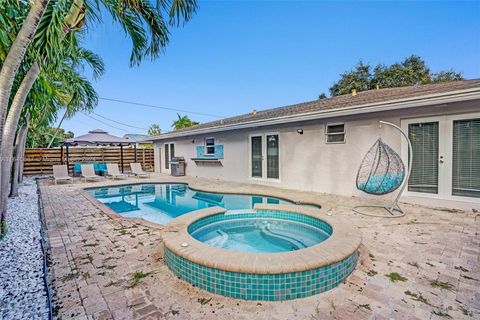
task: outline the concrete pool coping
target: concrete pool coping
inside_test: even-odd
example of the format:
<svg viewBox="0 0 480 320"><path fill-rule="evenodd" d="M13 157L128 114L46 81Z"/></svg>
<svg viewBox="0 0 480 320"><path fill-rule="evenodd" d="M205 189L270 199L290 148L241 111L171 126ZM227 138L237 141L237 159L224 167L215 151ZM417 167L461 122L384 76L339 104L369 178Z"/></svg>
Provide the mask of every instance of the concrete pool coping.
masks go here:
<svg viewBox="0 0 480 320"><path fill-rule="evenodd" d="M189 225L198 220L209 216L223 213L227 211L223 208L215 207L193 211L177 218L168 223L163 231L164 246L173 253L185 259L207 267L233 272L259 274L271 274L301 272L327 266L343 260L349 257L357 251L361 243L361 233L357 228L340 219L328 216L321 209L307 208L296 205L276 204L256 204L254 208L258 210L275 210L296 213L314 217L327 223L332 227L333 231L330 237L319 244L303 249L291 252L273 253L255 253L241 252L212 247L193 238L188 231Z"/></svg>
<svg viewBox="0 0 480 320"><path fill-rule="evenodd" d="M312 206L321 209L321 205L317 203L298 200L293 199L287 196L281 196L269 194L268 192L264 193L259 193L237 192L234 190L225 190L221 192L217 191L213 191L208 188L203 188L199 186L192 186L192 183L173 181L166 181L159 182L155 181L139 182L131 182L125 183L125 181L119 180L112 180L110 184L101 183L97 186L91 186L81 189L90 195L91 195L88 190L103 188L116 187L120 187L136 185L144 185L167 184L173 184L186 185L191 191L228 195L256 196L265 197L269 197L278 199L290 202L296 205L303 205ZM98 201L94 196L93 198Z"/></svg>

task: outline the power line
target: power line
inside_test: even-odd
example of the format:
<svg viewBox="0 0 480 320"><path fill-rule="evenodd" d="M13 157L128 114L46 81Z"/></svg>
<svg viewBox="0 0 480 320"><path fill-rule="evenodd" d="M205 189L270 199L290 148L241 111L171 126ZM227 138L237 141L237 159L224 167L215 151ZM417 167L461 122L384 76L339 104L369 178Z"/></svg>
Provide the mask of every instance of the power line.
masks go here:
<svg viewBox="0 0 480 320"><path fill-rule="evenodd" d="M103 124L116 129L129 133L130 131L111 125L110 124L96 118L86 113L82 113L86 116Z"/></svg>
<svg viewBox="0 0 480 320"><path fill-rule="evenodd" d="M124 126L136 129L144 130L148 130L148 128L138 127L134 126L124 123L117 121L101 115L97 113L92 111L91 113L95 114L97 116L102 118Z"/></svg>
<svg viewBox="0 0 480 320"><path fill-rule="evenodd" d="M99 99L109 101L121 103L126 104L136 105L146 107L160 109L174 111L179 112L183 112L189 114L193 114L211 117L218 118L224 118L224 116L216 115L205 113L198 112L177 108L160 106L147 104L135 102L111 98L99 97Z"/></svg>

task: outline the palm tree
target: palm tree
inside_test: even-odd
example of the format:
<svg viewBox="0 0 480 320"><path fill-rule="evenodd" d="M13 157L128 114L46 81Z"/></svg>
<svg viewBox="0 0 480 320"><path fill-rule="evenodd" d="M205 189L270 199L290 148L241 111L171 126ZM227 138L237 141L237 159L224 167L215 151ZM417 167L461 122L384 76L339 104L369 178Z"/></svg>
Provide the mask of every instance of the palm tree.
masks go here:
<svg viewBox="0 0 480 320"><path fill-rule="evenodd" d="M172 128L173 126L174 130L177 130L189 127L194 126L199 124L199 122L194 121L190 119L189 118L187 115L183 116L179 116L181 115L177 113L177 115L178 119L173 121Z"/></svg>
<svg viewBox="0 0 480 320"><path fill-rule="evenodd" d="M28 113L26 117L26 122L19 128L15 142L15 149L14 147L15 158L13 168L12 182L11 187L10 196L14 197L18 195L18 186L21 181L21 177L23 160L23 156L25 149L25 145L27 136L28 128L28 124L30 117Z"/></svg>
<svg viewBox="0 0 480 320"><path fill-rule="evenodd" d="M27 0L6 0L7 6L14 2L21 8L26 6L30 8L18 33L8 30L16 35L3 62L0 72L0 135L2 167L0 179L0 221L3 221L12 160L13 144L15 133L23 106L32 87L40 73L42 68L48 67L55 68L68 54L72 32L82 28L87 21L100 22L100 3L121 26L132 41L133 46L130 64L135 65L140 63L143 57L150 57L154 59L160 55L168 42L168 28L163 16L165 10L171 25L178 24L182 21L188 21L195 12L197 7L195 0L175 0L171 3L167 0L158 0L154 7L149 0L35 0L32 5ZM12 100L11 91L22 64L29 66ZM29 61L28 56L35 58ZM26 53L30 48L30 56ZM17 27L15 23L11 28ZM9 108L10 98L12 103Z"/></svg>
<svg viewBox="0 0 480 320"><path fill-rule="evenodd" d="M66 57L62 64L56 70L47 69L41 72L25 103L21 117L21 125L18 131L15 140L15 148L14 171L10 195L14 197L17 193L18 183L20 179L20 163L25 147L26 139L28 132L28 120L32 114L32 120L36 131L41 131L51 126L60 110L65 108L65 116L68 118L73 116L76 112L83 111L90 111L94 109L98 102L98 97L91 84L79 74L79 70L83 69L83 65L90 66L94 74L99 75L103 72L104 67L102 61L92 53L81 48L76 48L70 56ZM4 168L10 165L7 161L4 162ZM9 177L6 172L4 172L6 177Z"/></svg>
<svg viewBox="0 0 480 320"><path fill-rule="evenodd" d="M156 136L161 134L161 129L159 125L157 124L151 124L149 128L147 133L151 136Z"/></svg>
<svg viewBox="0 0 480 320"><path fill-rule="evenodd" d="M6 188L4 195L8 192L8 184L10 176L9 172L12 164L13 146L17 126L20 119L22 110L29 113L31 109L38 108L38 106L43 106L41 111L36 113L41 119L35 119L35 126L39 129L42 125L50 125L54 121L59 110L65 108L65 116L69 118L79 111L90 111L94 109L98 102L98 97L91 84L84 78L79 73L80 66L86 64L90 66L96 75L103 73L103 63L97 57L86 50L80 48L71 55L67 56L61 64L54 69L45 68L42 72L38 72L38 77L37 87L33 90L29 91L32 98L28 103L25 94L26 90L22 88L26 82L31 83L29 74L33 68L30 68L18 89L8 114L3 134L2 146L4 147L3 154L8 158L4 159L2 170L2 187ZM24 139L28 131L28 126L23 129L26 132L17 134L17 139ZM18 148L23 149L25 142L21 142ZM18 92L22 92L21 101L19 97ZM15 194L16 190L11 192L11 194ZM14 182L17 177L13 177Z"/></svg>
<svg viewBox="0 0 480 320"><path fill-rule="evenodd" d="M70 32L61 40L59 49L53 54L47 51L48 47L42 48L44 39L39 37L34 46L35 50L29 53L23 63L27 68L26 73L15 92L13 99L10 105L1 136L1 151L3 159L0 178L1 184L0 183L1 202L2 206L6 203L12 163L15 135L19 120L28 95L41 72L48 74L50 78L55 79L57 75L63 78L62 86L67 86L69 82L68 79L76 69L76 67L82 59L89 62L98 64L98 58L89 51L78 48L77 37L76 32ZM55 14L56 8L48 7L45 14ZM103 62L96 67L96 74L103 72ZM71 98L74 102L67 101L72 105L78 105L74 98L80 94L74 93ZM45 24L45 37L48 41L48 33L50 25ZM93 87L90 84L87 89L94 93ZM81 79L80 80L89 84L87 80ZM91 109L94 106L86 106ZM42 64L43 70L39 69ZM40 50L36 49L38 46Z"/></svg>
<svg viewBox="0 0 480 320"><path fill-rule="evenodd" d="M90 22L100 22L100 3L118 24L119 23L131 40L133 45L130 63L134 65L140 63L143 57L157 58L169 42L169 30L163 15L168 15L170 25L178 25L183 21L188 21L196 11L197 7L196 0L156 0L154 5L148 0L35 0L31 6L26 17L11 46L0 70L0 132L2 132L14 80L30 44L33 40L40 23L47 21L55 23L55 27L49 35L48 41L44 43L44 47L48 46L47 50L54 54L58 48L64 33L71 31L71 29L80 28L87 22L86 18L90 18ZM41 19L47 10L49 3L55 13L47 19ZM29 2L25 0L4 0L9 3L17 2L17 5L29 6Z"/></svg>

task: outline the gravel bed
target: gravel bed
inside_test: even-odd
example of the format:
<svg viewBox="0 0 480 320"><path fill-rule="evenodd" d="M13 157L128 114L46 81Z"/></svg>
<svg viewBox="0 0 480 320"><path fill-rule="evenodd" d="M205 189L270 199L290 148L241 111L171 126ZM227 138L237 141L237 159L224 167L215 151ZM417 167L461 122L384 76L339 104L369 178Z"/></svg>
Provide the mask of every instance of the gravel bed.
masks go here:
<svg viewBox="0 0 480 320"><path fill-rule="evenodd" d="M37 188L36 181L30 177L24 179L24 183L20 188L18 197L9 199L6 219L7 225L7 233L0 243L0 319L48 319L47 295L43 280L43 254L41 248L41 224L39 220Z"/></svg>

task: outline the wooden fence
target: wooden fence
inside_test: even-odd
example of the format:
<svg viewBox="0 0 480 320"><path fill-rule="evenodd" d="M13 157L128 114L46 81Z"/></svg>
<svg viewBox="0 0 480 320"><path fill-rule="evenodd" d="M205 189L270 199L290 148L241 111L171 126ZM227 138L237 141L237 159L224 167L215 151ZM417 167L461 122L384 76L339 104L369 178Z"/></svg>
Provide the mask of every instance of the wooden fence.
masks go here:
<svg viewBox="0 0 480 320"><path fill-rule="evenodd" d="M52 148L50 149L42 148L25 149L24 168L24 174L29 175L52 174L52 165L66 164L66 151L64 147L62 155L61 148ZM75 163L80 163L84 162L88 163L93 162L118 163L120 168L120 147L69 147L69 172L73 174L73 167ZM137 148L137 162L141 163L144 169L148 171L153 171L154 163L154 153L153 149L143 148ZM133 148L125 147L123 149L124 168L126 172L130 170L129 164L135 161L135 152Z"/></svg>

